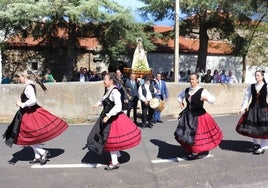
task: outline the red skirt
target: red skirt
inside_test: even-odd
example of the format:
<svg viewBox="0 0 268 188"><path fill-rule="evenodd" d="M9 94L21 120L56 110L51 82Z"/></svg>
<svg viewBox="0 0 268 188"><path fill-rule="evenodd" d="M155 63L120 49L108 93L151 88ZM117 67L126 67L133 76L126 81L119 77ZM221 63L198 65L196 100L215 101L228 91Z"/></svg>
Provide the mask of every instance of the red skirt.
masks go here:
<svg viewBox="0 0 268 188"><path fill-rule="evenodd" d="M189 145L182 142L179 142L184 149L190 152L197 153L199 153L211 150L219 145L222 140L223 136L222 132L217 124L211 116L207 113L203 114L205 115L198 116L198 121L196 133L194 139L194 143L193 145Z"/></svg>
<svg viewBox="0 0 268 188"><path fill-rule="evenodd" d="M128 149L136 146L140 143L141 139L141 132L139 128L134 124L132 120L123 113L118 116L118 118L112 122L108 138L104 147L105 152L106 151L118 151Z"/></svg>
<svg viewBox="0 0 268 188"><path fill-rule="evenodd" d="M15 143L15 144L20 145L28 145L39 144L50 140L58 136L64 131L68 128L68 126L66 122L52 114L43 108L41 107L37 107L37 108L26 110L27 111L23 114L17 139Z"/></svg>

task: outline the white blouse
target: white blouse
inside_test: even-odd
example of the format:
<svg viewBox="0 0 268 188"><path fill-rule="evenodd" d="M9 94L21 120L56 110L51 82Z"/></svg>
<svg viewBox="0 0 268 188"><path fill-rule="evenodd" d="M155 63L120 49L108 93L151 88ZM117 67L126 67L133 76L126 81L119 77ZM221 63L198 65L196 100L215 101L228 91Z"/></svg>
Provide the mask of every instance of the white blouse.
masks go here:
<svg viewBox="0 0 268 188"><path fill-rule="evenodd" d="M119 89L112 89L115 87L112 87L108 88L108 89L106 93L103 97L97 104L100 106L102 106L104 100L109 96L109 99L114 102L115 105L114 106L106 115L109 119L112 116L116 115L120 112L122 111L122 107L121 94L118 90Z"/></svg>
<svg viewBox="0 0 268 188"><path fill-rule="evenodd" d="M208 101L207 102L211 104L215 102L215 97L210 94L206 89L203 89L202 94L201 92L201 97L203 97L207 98ZM190 87L189 91L189 95L191 96L195 94L201 87L200 86L196 86L195 88ZM179 95L177 99L179 101L177 102L182 102L185 97L185 90L183 90Z"/></svg>
<svg viewBox="0 0 268 188"><path fill-rule="evenodd" d="M36 95L34 89L30 84L34 84L33 83L32 81L27 81L26 84L27 84L25 88L24 93L28 99L28 100L22 103L21 104L20 106L21 108L28 107L35 105L37 102Z"/></svg>
<svg viewBox="0 0 268 188"><path fill-rule="evenodd" d="M245 111L246 107L247 109L252 95L251 90L251 85L249 85L247 89L242 102L241 109L240 111ZM257 92L258 93L261 89L263 87L264 83L263 82L261 83L257 83L255 84L255 88ZM267 89L267 94L268 92L268 87Z"/></svg>
<svg viewBox="0 0 268 188"><path fill-rule="evenodd" d="M138 92L139 98L142 102L150 101L153 97L150 90L150 84L146 84L145 82L144 86L146 91L146 96L144 96L142 90L142 86L139 86Z"/></svg>

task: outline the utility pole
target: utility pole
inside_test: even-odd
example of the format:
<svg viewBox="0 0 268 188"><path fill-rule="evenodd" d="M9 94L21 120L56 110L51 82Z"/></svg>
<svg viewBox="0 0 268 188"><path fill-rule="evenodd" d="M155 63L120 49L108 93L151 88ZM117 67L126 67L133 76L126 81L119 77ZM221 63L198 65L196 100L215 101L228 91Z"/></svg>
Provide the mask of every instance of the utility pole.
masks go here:
<svg viewBox="0 0 268 188"><path fill-rule="evenodd" d="M176 0L175 3L175 37L174 44L175 42L174 47L174 82L178 82L179 68L179 0Z"/></svg>

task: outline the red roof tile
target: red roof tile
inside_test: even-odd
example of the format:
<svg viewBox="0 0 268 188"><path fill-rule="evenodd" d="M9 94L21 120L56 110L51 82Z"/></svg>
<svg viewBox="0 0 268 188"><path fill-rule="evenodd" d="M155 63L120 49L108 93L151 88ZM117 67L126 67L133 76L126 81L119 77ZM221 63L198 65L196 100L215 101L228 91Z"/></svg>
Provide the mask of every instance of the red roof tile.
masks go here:
<svg viewBox="0 0 268 188"><path fill-rule="evenodd" d="M225 54L223 55L231 54L232 52L232 46L224 42L220 41L209 41L208 48L208 54L221 55ZM180 37L179 40L180 52L187 53L197 53L197 52L199 48L199 40L197 39L192 39L184 37ZM29 47L40 45L41 39L36 40L31 36L28 37L24 39L19 37L20 36L16 36L8 40L8 44L11 46L16 47L20 47L24 46ZM160 40L156 40L152 42L157 46L156 52L173 52L174 50L174 40L170 39L168 41ZM84 39L79 39L80 46L89 49L95 49L98 45L99 44L96 38L82 38ZM173 30L173 27L165 26L154 26L154 28L155 32L159 32L161 33ZM57 37L63 38L67 38L67 34L63 31L59 31L59 36ZM46 44L42 44L43 46Z"/></svg>
<svg viewBox="0 0 268 188"><path fill-rule="evenodd" d="M232 53L232 47L230 44L220 41L212 41L210 40L208 44L208 54L221 55L233 54ZM199 40L197 39L193 39L180 36L179 39L179 44L180 52L187 53L197 53L197 52L199 48ZM158 40L154 41L155 45L156 45L160 48L156 51L168 52L169 51L173 51L174 49L174 40L171 39L167 41ZM170 31L174 29L173 27L161 26L155 26L154 29L157 32L163 33L164 32Z"/></svg>

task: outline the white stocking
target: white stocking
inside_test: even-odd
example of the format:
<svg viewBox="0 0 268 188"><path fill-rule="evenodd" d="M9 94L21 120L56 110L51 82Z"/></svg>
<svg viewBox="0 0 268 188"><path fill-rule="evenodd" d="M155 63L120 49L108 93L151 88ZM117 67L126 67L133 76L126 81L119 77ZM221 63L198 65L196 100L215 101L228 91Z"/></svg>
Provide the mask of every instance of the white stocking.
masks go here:
<svg viewBox="0 0 268 188"><path fill-rule="evenodd" d="M265 149L266 145L266 139L261 139L261 148L264 149Z"/></svg>
<svg viewBox="0 0 268 188"><path fill-rule="evenodd" d="M119 151L110 151L111 159L112 161L112 165L117 165L118 163L118 152L120 155Z"/></svg>
<svg viewBox="0 0 268 188"><path fill-rule="evenodd" d="M258 143L256 138L253 138L253 141L254 145L257 145Z"/></svg>
<svg viewBox="0 0 268 188"><path fill-rule="evenodd" d="M31 145L29 146L33 148L31 149L33 149L35 154L35 158L39 158L43 155L44 155L46 150L42 149L39 145L40 144L35 144L37 145Z"/></svg>

